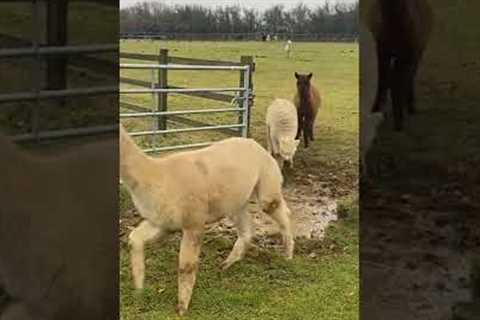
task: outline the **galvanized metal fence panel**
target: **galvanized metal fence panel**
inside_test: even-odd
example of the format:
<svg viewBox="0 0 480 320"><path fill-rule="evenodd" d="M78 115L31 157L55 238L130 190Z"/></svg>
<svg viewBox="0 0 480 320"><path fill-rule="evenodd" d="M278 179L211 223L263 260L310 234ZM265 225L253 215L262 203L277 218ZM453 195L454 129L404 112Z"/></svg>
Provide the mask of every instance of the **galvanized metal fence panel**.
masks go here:
<svg viewBox="0 0 480 320"><path fill-rule="evenodd" d="M117 129L117 125L107 126L99 126L83 128L76 128L42 131L39 125L40 109L39 104L41 100L52 99L60 99L66 97L91 96L96 95L114 94L118 93L118 86L99 86L84 88L66 88L58 90L45 90L41 88L43 65L46 57L53 56L68 56L114 52L118 52L118 44L74 45L55 45L43 46L41 39L45 21L42 21L41 17L44 1L36 0L26 0L32 4L33 30L34 37L30 48L23 47L19 48L0 49L0 59L24 58L29 57L33 58L35 63L32 64L32 74L34 86L32 90L23 92L3 93L0 94L0 103L7 103L23 101L34 101L31 120L32 127L31 132L14 136L13 139L21 141L46 139L111 132ZM61 22L59 28L67 28ZM111 5L111 2L105 0L105 4ZM67 11L68 2L64 6Z"/></svg>
<svg viewBox="0 0 480 320"><path fill-rule="evenodd" d="M249 103L252 93L250 86L250 74L251 70L250 65L239 66L235 65L230 66L218 65L192 65L170 64L120 64L120 70L125 69L139 69L156 70L160 69L171 70L200 70L209 71L213 70L220 71L239 71L243 73L243 87L225 88L156 88L153 76L152 79L152 84L150 89L120 89L120 95L135 94L164 93L172 94L211 92L234 92L237 94L231 103L237 102L238 108L211 108L207 109L166 111L136 112L120 113L120 119L135 118L173 116L195 114L203 114L233 112L239 113L240 117L240 123L229 124L225 125L212 125L173 129L139 131L130 133L132 137L147 136L153 136L171 133L183 133L203 131L231 129L238 129L241 136L248 137L249 119ZM203 147L211 144L214 142L204 142L187 144L156 147L144 149L144 151L149 153Z"/></svg>

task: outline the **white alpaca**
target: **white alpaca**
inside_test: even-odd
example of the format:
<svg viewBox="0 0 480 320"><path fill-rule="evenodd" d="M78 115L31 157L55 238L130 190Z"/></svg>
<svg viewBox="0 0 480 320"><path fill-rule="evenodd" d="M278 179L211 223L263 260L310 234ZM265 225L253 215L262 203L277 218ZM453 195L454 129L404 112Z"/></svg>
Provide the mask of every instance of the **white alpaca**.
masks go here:
<svg viewBox="0 0 480 320"><path fill-rule="evenodd" d="M290 58L293 44L291 40L288 40L284 48L284 49L286 53L288 58Z"/></svg>
<svg viewBox="0 0 480 320"><path fill-rule="evenodd" d="M285 161L289 162L291 168L293 166L293 158L299 144L300 140L295 140L298 126L297 114L297 110L294 104L287 100L283 99L275 99L267 109L266 121L267 141L268 150L278 162L280 169L282 169Z"/></svg>
<svg viewBox="0 0 480 320"><path fill-rule="evenodd" d="M230 138L203 149L178 153L161 158L153 158L144 154L122 127L120 133L120 175L124 184L129 191L141 216L145 219L129 236L131 251L132 273L135 287L139 289L143 287L145 270L144 261L144 247L147 242L164 237L172 231L184 231L179 254L178 295L177 313L182 315L187 311L196 278L200 251L205 225L227 216L235 223L238 233L238 238L231 252L221 266L226 269L243 257L251 241L254 232L247 206L252 195L256 196L263 211L272 217L280 226L287 258L292 258L294 245L289 216L290 212L282 195L282 175L274 159L255 140L242 138Z"/></svg>
<svg viewBox="0 0 480 320"><path fill-rule="evenodd" d="M360 136L362 175L367 178L368 173L366 160L366 156L377 134L377 130L379 126L383 121L384 117L382 113L371 113L371 109L374 102L378 84L377 58L375 42L372 33L360 22L360 35L362 39L362 46L360 52L360 129L361 131Z"/></svg>

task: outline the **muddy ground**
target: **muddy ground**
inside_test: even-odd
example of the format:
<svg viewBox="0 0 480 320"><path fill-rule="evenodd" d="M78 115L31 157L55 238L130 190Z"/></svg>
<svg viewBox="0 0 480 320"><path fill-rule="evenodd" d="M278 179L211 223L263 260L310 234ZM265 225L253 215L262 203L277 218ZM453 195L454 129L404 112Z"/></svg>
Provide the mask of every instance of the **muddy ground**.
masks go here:
<svg viewBox="0 0 480 320"><path fill-rule="evenodd" d="M367 319L433 319L444 320L451 319L451 312L456 303L470 300L470 261L475 249L480 243L480 222L478 218L478 208L460 207L454 208L439 202L433 206L429 195L414 195L408 194L398 197L398 193L385 194L384 190L372 189L370 194L366 195L367 206L362 207L362 237L361 256L362 280L365 284L364 291L364 313Z"/></svg>
<svg viewBox="0 0 480 320"><path fill-rule="evenodd" d="M360 197L361 209L361 247L362 315L364 319L372 320L383 319L400 319L404 320L417 319L454 320L452 311L459 303L472 301L470 273L472 258L477 255L480 244L480 203L478 177L480 163L452 162L448 166L422 162L401 154L395 155L392 146L377 146L372 155L379 168L377 176L362 184ZM469 319L480 319L480 315Z"/></svg>

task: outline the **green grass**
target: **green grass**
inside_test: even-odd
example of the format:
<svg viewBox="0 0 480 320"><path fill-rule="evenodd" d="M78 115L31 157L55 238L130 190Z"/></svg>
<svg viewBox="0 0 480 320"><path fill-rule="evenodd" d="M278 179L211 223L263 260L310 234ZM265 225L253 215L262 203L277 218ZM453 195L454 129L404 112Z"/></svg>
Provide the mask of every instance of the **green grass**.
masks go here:
<svg viewBox="0 0 480 320"><path fill-rule="evenodd" d="M262 251L251 249L244 260L225 272L221 272L218 265L232 247L231 241L207 236L201 259L201 265L188 319L354 319L358 319L358 241L357 232L358 214L353 203L348 203L345 208L351 214L350 218L330 227L325 242L298 240L296 257L291 261L287 261L281 257L277 251ZM131 289L131 279L128 267L128 258L124 247L121 257L121 319L176 319L174 308L176 301L176 260L178 249L178 238L175 237L162 245L153 245L147 251L146 290L138 294ZM314 253L316 258L309 258Z"/></svg>
<svg viewBox="0 0 480 320"><path fill-rule="evenodd" d="M203 250L198 282L193 295L188 319L358 319L358 198L357 194L358 160L358 45L334 43L296 43L293 59L288 60L284 55L281 43L235 42L201 42L127 41L121 43L121 51L129 52L157 53L160 48L168 48L173 56L239 61L241 55L255 56L257 67L254 75L255 103L252 111L251 136L265 146L265 110L275 97L291 99L296 91L294 72L314 72L314 82L321 92L324 102L316 124L316 140L308 150L299 147L294 175L299 176L313 175L333 190L340 203L343 220L330 226L324 241L298 240L294 261L285 261L276 250L251 249L244 260L223 274L218 267L233 245L232 240L207 236ZM174 309L176 302L176 260L178 249L178 235L162 245L154 244L147 250L146 289L138 295L132 289L127 250L124 244L121 253L121 319L175 319ZM169 72L170 84L190 87L237 86L239 77L238 73L206 72ZM169 110L226 106L220 103L198 98L172 95L169 99ZM171 134L153 142L159 145L164 145L220 139L226 136L216 133L184 135ZM122 96L122 100L141 105L152 105L153 101L149 95ZM215 117L195 116L198 120L213 123L229 123L237 121L235 117L223 115ZM130 130L143 130L152 128L151 120L124 122ZM122 71L122 75L144 80L151 79L148 71ZM121 204L123 217L128 219L126 212L133 207L126 193L122 191ZM145 145L152 143L152 139L138 139L139 143Z"/></svg>

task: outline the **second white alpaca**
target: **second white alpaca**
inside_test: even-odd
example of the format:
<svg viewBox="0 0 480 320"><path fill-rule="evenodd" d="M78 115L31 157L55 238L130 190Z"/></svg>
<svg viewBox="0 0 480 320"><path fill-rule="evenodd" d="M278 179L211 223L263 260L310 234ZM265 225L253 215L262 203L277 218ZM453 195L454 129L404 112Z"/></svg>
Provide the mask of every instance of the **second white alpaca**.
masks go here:
<svg viewBox="0 0 480 320"><path fill-rule="evenodd" d="M294 104L287 100L283 99L275 99L268 108L266 118L267 140L268 151L272 154L277 161L282 170L285 161L289 162L291 168L293 166L293 158L296 152L300 140L295 140L298 127L297 110Z"/></svg>

